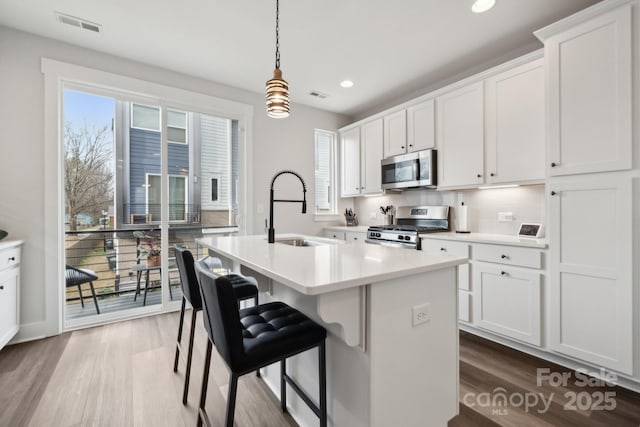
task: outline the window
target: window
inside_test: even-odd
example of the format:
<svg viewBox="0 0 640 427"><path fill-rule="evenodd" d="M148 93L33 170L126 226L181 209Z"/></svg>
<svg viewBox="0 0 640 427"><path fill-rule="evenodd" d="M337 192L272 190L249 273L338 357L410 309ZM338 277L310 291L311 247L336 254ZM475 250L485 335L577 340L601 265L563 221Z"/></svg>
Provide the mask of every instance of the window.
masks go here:
<svg viewBox="0 0 640 427"><path fill-rule="evenodd" d="M169 221L186 221L187 195L187 184L186 177L182 176L169 176L169 199L168 203L169 211ZM156 222L160 220L161 210L161 175L148 174L146 188L147 204L147 214L150 220Z"/></svg>
<svg viewBox="0 0 640 427"><path fill-rule="evenodd" d="M315 161L315 215L337 215L336 193L335 160L336 142L335 133L316 129L314 133Z"/></svg>
<svg viewBox="0 0 640 427"><path fill-rule="evenodd" d="M187 113L183 112L168 110L167 113L167 136L168 142L186 144L187 142Z"/></svg>
<svg viewBox="0 0 640 427"><path fill-rule="evenodd" d="M132 104L131 115L131 127L134 128L155 131L160 131L160 109L157 107L148 106L137 104Z"/></svg>

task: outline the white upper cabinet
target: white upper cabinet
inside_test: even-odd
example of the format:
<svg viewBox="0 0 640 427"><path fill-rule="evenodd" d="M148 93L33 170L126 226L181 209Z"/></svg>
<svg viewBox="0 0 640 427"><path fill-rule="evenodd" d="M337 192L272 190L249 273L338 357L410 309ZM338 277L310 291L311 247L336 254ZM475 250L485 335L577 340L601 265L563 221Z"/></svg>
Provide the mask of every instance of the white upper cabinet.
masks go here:
<svg viewBox="0 0 640 427"><path fill-rule="evenodd" d="M486 120L486 183L493 184L528 182L542 182L545 177L545 85L543 58L540 58L489 78L485 80Z"/></svg>
<svg viewBox="0 0 640 427"><path fill-rule="evenodd" d="M360 128L356 127L341 133L341 147L342 151L341 162L341 197L351 197L360 195Z"/></svg>
<svg viewBox="0 0 640 427"><path fill-rule="evenodd" d="M369 194L381 194L383 191L381 187L381 163L383 152L383 119L378 119L341 132L341 197L351 197Z"/></svg>
<svg viewBox="0 0 640 427"><path fill-rule="evenodd" d="M605 367L629 374L633 373L633 356L634 338L638 334L633 332L634 316L633 310L634 298L633 280L632 183L627 173L617 174L593 174L576 177L574 181L563 181L549 184L550 222L549 226L550 266L550 347L555 351Z"/></svg>
<svg viewBox="0 0 640 427"><path fill-rule="evenodd" d="M384 117L384 158L396 155L407 153L407 133L406 110L402 110L388 115Z"/></svg>
<svg viewBox="0 0 640 427"><path fill-rule="evenodd" d="M544 42L548 84L548 134L549 142L548 171L551 176L631 169L632 123L632 80L631 5L627 4L611 11L595 16L573 26L560 22L535 33Z"/></svg>
<svg viewBox="0 0 640 427"><path fill-rule="evenodd" d="M407 148L409 152L435 148L435 99L430 99L419 104L407 108Z"/></svg>
<svg viewBox="0 0 640 427"><path fill-rule="evenodd" d="M483 81L457 89L436 98L437 121L438 175L438 188L474 186L484 184L484 110Z"/></svg>
<svg viewBox="0 0 640 427"><path fill-rule="evenodd" d="M383 192L381 185L381 161L383 157L383 119L378 119L362 125L361 130L361 194L378 194Z"/></svg>

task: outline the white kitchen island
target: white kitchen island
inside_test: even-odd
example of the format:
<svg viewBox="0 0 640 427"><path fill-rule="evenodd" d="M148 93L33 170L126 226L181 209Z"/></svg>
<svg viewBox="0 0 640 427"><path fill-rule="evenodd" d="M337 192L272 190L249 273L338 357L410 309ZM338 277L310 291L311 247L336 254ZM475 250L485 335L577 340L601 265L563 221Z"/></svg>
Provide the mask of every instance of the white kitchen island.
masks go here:
<svg viewBox="0 0 640 427"><path fill-rule="evenodd" d="M447 421L458 413L458 339L456 266L468 262L466 258L432 252L387 247L359 242L348 243L308 236L277 235L276 240L305 237L314 246L294 246L277 242L271 245L263 236L205 237L196 241L233 270L257 277L261 293L260 301L280 300L298 309L327 328L327 395L329 424L338 427L396 426L411 427L447 426ZM288 372L317 402L317 352L306 352L288 361ZM289 411L301 426L316 426L317 418L293 392L288 400ZM279 395L279 364L264 368L262 378Z"/></svg>

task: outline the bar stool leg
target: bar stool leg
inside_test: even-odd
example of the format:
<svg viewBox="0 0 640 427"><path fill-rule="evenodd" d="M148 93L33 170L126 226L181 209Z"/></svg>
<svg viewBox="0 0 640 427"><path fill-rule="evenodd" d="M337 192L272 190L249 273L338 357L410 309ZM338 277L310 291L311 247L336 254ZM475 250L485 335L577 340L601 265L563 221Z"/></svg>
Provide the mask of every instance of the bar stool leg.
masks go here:
<svg viewBox="0 0 640 427"><path fill-rule="evenodd" d="M238 374L231 372L228 393L228 397L226 415L226 421L225 423L226 427L233 427L234 416L236 397L237 390Z"/></svg>
<svg viewBox="0 0 640 427"><path fill-rule="evenodd" d="M282 359L280 364L281 366L281 385L280 383L281 389L281 394L280 398L281 402L281 408L282 412L286 412L287 411L286 404L286 383L285 379L286 371L286 359Z"/></svg>
<svg viewBox="0 0 640 427"><path fill-rule="evenodd" d="M186 367L184 388L183 393L183 404L186 405L187 403L189 387L191 367L193 351L193 347L195 331L197 310L193 308L192 309L191 324L187 357Z"/></svg>
<svg viewBox="0 0 640 427"><path fill-rule="evenodd" d="M319 384L320 416L320 427L327 427L327 414L326 391L326 356L325 341L321 341L323 342L319 346Z"/></svg>
<svg viewBox="0 0 640 427"><path fill-rule="evenodd" d="M180 351L180 346L183 327L185 310L186 303L186 299L183 295L182 300L180 317L178 333L176 347L174 363L173 372L177 372L178 368L179 357Z"/></svg>
<svg viewBox="0 0 640 427"><path fill-rule="evenodd" d="M205 357L205 361L203 373L201 393L199 405L198 418L197 427L202 427L203 423L203 419L206 415L205 408L206 399L208 384L210 366L212 351L212 345L211 341L207 338L207 344Z"/></svg>
<svg viewBox="0 0 640 427"><path fill-rule="evenodd" d="M146 306L147 293L149 286L149 270L146 271L145 280L145 286L143 300L143 306Z"/></svg>

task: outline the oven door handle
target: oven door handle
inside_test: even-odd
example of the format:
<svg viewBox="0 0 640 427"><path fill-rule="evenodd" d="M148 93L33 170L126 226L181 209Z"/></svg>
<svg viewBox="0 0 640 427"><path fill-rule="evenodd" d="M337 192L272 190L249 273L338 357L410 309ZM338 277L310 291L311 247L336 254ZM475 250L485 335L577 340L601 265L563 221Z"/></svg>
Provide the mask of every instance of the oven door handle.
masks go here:
<svg viewBox="0 0 640 427"><path fill-rule="evenodd" d="M402 248L417 249L416 245L411 243L391 242L392 241L378 240L366 239L365 242L368 243L373 244L390 247Z"/></svg>

